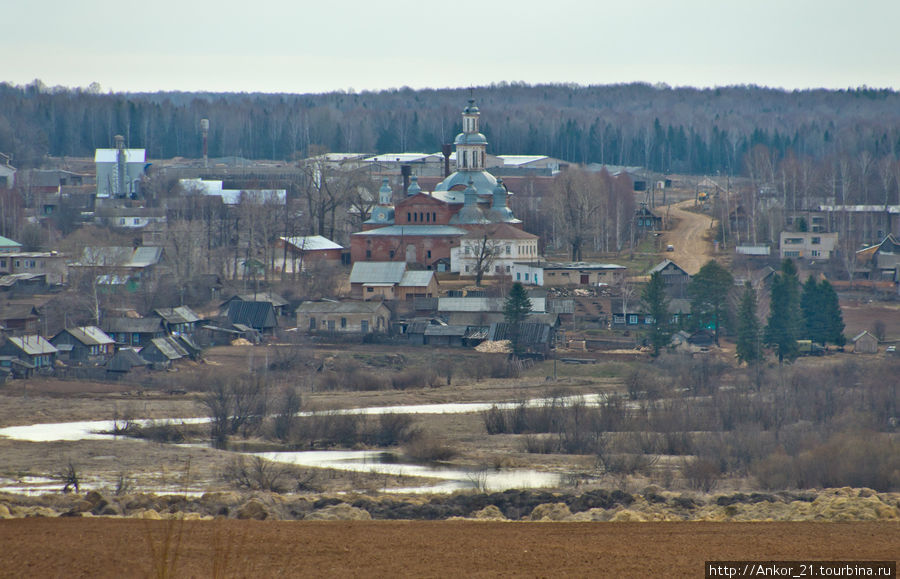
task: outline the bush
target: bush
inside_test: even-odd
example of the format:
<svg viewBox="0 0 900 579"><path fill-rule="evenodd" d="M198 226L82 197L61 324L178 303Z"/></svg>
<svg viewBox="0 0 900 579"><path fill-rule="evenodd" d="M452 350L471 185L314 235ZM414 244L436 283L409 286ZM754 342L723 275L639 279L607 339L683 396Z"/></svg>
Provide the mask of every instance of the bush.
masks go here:
<svg viewBox="0 0 900 579"><path fill-rule="evenodd" d="M223 479L234 486L240 488L280 493L286 490L287 479L290 474L290 470L287 466L266 460L260 457L254 457L247 461L244 456L238 456L224 468Z"/></svg>
<svg viewBox="0 0 900 579"><path fill-rule="evenodd" d="M404 450L405 455L414 461L421 462L432 462L449 460L456 456L457 452L451 447L433 437L424 435L420 435L405 445Z"/></svg>
<svg viewBox="0 0 900 579"><path fill-rule="evenodd" d="M701 458L692 458L684 461L682 467L682 473L690 489L709 493L717 486L722 474L717 464L709 459Z"/></svg>

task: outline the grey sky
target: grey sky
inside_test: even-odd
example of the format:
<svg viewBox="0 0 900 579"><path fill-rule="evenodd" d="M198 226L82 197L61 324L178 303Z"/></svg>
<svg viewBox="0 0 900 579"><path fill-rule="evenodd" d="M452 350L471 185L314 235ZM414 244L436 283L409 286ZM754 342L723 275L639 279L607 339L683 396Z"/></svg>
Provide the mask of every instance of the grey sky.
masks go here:
<svg viewBox="0 0 900 579"><path fill-rule="evenodd" d="M619 0L418 1L300 0L155 0L144 3L115 0L22 0L4 8L0 80L22 85L38 77L47 85L84 86L97 81L105 91L197 90L240 92L318 92L353 89L358 91L398 87L462 87L508 81L604 84L636 81L698 87L749 84L788 88L900 87L900 44L896 37L900 13L899 0L745 0Z"/></svg>

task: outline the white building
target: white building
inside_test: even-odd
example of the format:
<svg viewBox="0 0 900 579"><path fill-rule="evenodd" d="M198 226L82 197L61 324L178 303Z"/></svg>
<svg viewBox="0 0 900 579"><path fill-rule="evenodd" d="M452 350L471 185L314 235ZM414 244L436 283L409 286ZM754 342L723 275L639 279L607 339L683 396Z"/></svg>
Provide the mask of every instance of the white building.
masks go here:
<svg viewBox="0 0 900 579"><path fill-rule="evenodd" d="M461 237L459 246L450 248L451 272L475 276L479 265L479 258L483 256L482 263L485 276L511 275L514 262L537 262L540 258L538 251L538 237L506 223L495 223L479 226L472 226L467 234Z"/></svg>
<svg viewBox="0 0 900 579"><path fill-rule="evenodd" d="M782 231L780 235L780 255L782 259L789 258L798 258L814 260L819 259L826 260L831 258L837 245L838 233L800 232L794 232Z"/></svg>
<svg viewBox="0 0 900 579"><path fill-rule="evenodd" d="M286 189L225 189L221 180L206 180L198 179L180 179L179 183L184 190L189 193L211 196L218 196L222 198L224 205L237 205L248 199L261 204L269 204L284 205L286 201Z"/></svg>

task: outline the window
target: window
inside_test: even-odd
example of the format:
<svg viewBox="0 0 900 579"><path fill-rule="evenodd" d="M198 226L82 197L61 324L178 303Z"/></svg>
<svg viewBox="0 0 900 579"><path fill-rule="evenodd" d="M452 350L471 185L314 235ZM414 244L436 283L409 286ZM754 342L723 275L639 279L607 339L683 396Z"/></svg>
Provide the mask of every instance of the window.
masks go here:
<svg viewBox="0 0 900 579"><path fill-rule="evenodd" d="M521 274L522 273L518 272L516 274L516 279L517 281L521 281Z"/></svg>
<svg viewBox="0 0 900 579"><path fill-rule="evenodd" d="M327 326L328 330L333 332L335 329L335 321L333 320L328 320L327 322Z"/></svg>
<svg viewBox="0 0 900 579"><path fill-rule="evenodd" d="M362 320L361 323L361 330L364 334L369 332L369 324L368 320Z"/></svg>
<svg viewBox="0 0 900 579"><path fill-rule="evenodd" d="M470 253L470 248L471 247L467 246L465 248L465 255L469 255Z"/></svg>
<svg viewBox="0 0 900 579"><path fill-rule="evenodd" d="M509 255L511 254L511 246L509 245L507 245L505 249L506 254Z"/></svg>
<svg viewBox="0 0 900 579"><path fill-rule="evenodd" d="M511 269L509 265L508 264L505 268L506 273L509 273Z"/></svg>
<svg viewBox="0 0 900 579"><path fill-rule="evenodd" d="M785 240L785 244L802 244L803 241L802 238L786 238Z"/></svg>
<svg viewBox="0 0 900 579"><path fill-rule="evenodd" d="M628 315L628 324L632 325L636 325L638 322L638 316L635 314L632 314Z"/></svg>
<svg viewBox="0 0 900 579"><path fill-rule="evenodd" d="M429 213L425 213L426 221L426 222L430 222L431 220L431 214Z"/></svg>
<svg viewBox="0 0 900 579"><path fill-rule="evenodd" d="M21 260L15 260L15 267L17 268L21 267Z"/></svg>
<svg viewBox="0 0 900 579"><path fill-rule="evenodd" d="M432 254L431 250L427 250L427 258L431 259L431 252Z"/></svg>
<svg viewBox="0 0 900 579"><path fill-rule="evenodd" d="M346 329L347 325L347 321L345 317L342 317L340 321L340 326L342 329Z"/></svg>
<svg viewBox="0 0 900 579"><path fill-rule="evenodd" d="M495 265L495 273L500 273L501 271L501 266L497 265L496 267Z"/></svg>
<svg viewBox="0 0 900 579"><path fill-rule="evenodd" d="M407 222L411 222L412 220L411 214L409 211L407 214Z"/></svg>
<svg viewBox="0 0 900 579"><path fill-rule="evenodd" d="M369 287L367 288L366 289L367 293L373 293L375 288Z"/></svg>
<svg viewBox="0 0 900 579"><path fill-rule="evenodd" d="M524 276L525 277L525 281L529 281L529 273L526 272Z"/></svg>
<svg viewBox="0 0 900 579"><path fill-rule="evenodd" d="M811 243L815 245L817 245L821 244L821 237L812 237L811 239Z"/></svg>
<svg viewBox="0 0 900 579"><path fill-rule="evenodd" d="M822 253L821 251L817 250L812 250L811 252L811 256L814 257L821 257Z"/></svg>
<svg viewBox="0 0 900 579"><path fill-rule="evenodd" d="M432 212L432 222L435 222L436 224L436 212Z"/></svg>
<svg viewBox="0 0 900 579"><path fill-rule="evenodd" d="M309 330L315 330L317 327L317 322L315 317L311 317L309 320Z"/></svg>
<svg viewBox="0 0 900 579"><path fill-rule="evenodd" d="M367 249L366 252L366 258L369 259L371 258L372 254L371 250Z"/></svg>
<svg viewBox="0 0 900 579"><path fill-rule="evenodd" d="M138 225L140 222L139 218L134 218L133 220L133 224Z"/></svg>
<svg viewBox="0 0 900 579"><path fill-rule="evenodd" d="M395 250L391 250L390 249L389 254L390 259L393 259L395 255Z"/></svg>
<svg viewBox="0 0 900 579"><path fill-rule="evenodd" d="M120 218L119 220L119 224L122 225L126 224L125 223L125 218Z"/></svg>
<svg viewBox="0 0 900 579"><path fill-rule="evenodd" d="M133 333L132 336L132 345L137 345L141 343L140 334L138 333Z"/></svg>
<svg viewBox="0 0 900 579"><path fill-rule="evenodd" d="M465 267L465 271L467 274L470 270L468 265L466 265Z"/></svg>
<svg viewBox="0 0 900 579"><path fill-rule="evenodd" d="M4 268L7 266L6 261L6 259L0 259L0 267Z"/></svg>
<svg viewBox="0 0 900 579"><path fill-rule="evenodd" d="M800 252L798 251L785 251L784 253L785 257L798 257L800 256Z"/></svg>

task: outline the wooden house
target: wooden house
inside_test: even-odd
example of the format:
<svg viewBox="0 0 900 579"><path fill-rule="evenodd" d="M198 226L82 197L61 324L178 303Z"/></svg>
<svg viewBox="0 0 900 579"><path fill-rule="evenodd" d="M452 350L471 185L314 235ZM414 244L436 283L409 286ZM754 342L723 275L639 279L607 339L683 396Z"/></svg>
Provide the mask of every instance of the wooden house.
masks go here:
<svg viewBox="0 0 900 579"><path fill-rule="evenodd" d="M115 352L115 341L98 327L94 326L83 326L85 327L68 328L57 333L50 341L68 361L83 363L105 363Z"/></svg>

